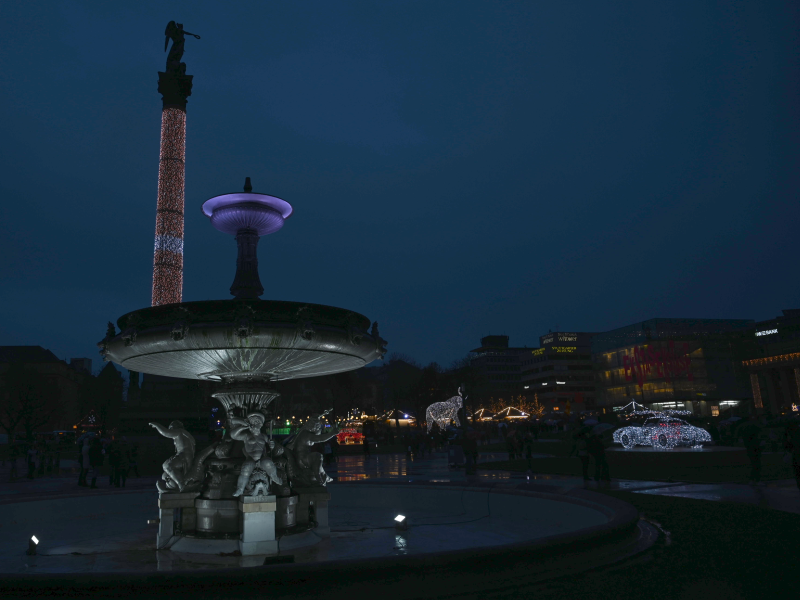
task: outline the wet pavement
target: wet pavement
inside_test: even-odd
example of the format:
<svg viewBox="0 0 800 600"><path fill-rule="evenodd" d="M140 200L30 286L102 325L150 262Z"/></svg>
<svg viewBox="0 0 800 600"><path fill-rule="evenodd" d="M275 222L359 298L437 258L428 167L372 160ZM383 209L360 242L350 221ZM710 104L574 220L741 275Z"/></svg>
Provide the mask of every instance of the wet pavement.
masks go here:
<svg viewBox="0 0 800 600"><path fill-rule="evenodd" d="M765 482L760 485L743 485L734 483L696 484L673 482L613 479L609 484L585 482L579 477L565 475L524 473L494 470L480 470L480 463L507 460L507 454L502 452L480 454L477 475L467 475L463 468L449 468L446 453L434 453L429 457L410 459L405 454L362 456L344 455L326 468L334 479L339 481L370 480L407 480L412 482L481 483L493 483L501 486L515 487L521 483L530 483L544 491L564 494L575 488L592 489L610 489L657 495L681 497L720 502L732 502L749 504L800 514L800 491L793 479L780 480Z"/></svg>
<svg viewBox="0 0 800 600"><path fill-rule="evenodd" d="M477 474L466 475L464 468L450 468L446 452L435 452L428 456L410 458L405 454L339 455L338 460L325 467L334 480L343 482L364 480L445 483L491 484L501 487L515 487L522 483L530 483L546 492L564 494L575 488L596 489L611 489L658 495L690 498L710 501L743 503L800 514L800 491L793 479L770 481L755 486L732 483L700 484L672 482L613 479L610 484L598 484L593 481L585 482L580 477L551 474L529 474L498 470L480 469L480 463L506 460L508 456L505 452L480 453ZM101 477L95 490L77 486L76 463L64 459L59 474L47 474L30 480L24 477L12 483L8 483L9 465L0 466L0 505L47 498L66 498L87 495L110 495L155 489L156 477L129 477L126 488L114 488L108 485L108 477ZM550 455L538 454L533 457L544 457Z"/></svg>

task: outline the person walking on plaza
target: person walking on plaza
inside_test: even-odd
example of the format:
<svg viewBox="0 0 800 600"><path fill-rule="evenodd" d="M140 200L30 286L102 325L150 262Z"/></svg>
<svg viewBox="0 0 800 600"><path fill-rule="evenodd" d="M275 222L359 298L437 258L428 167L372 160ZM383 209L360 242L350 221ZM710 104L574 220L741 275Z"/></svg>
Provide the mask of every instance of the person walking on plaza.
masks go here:
<svg viewBox="0 0 800 600"><path fill-rule="evenodd" d="M605 454L605 447L600 435L596 434L591 436L587 442L587 451L595 460L595 469L594 480L597 482L602 481L610 482L609 468ZM588 476L588 467L587 474Z"/></svg>
<svg viewBox="0 0 800 600"><path fill-rule="evenodd" d="M96 437L91 439L88 452L90 465L92 470L91 489L97 489L96 481L100 473L100 468L103 464L104 458L102 444Z"/></svg>
<svg viewBox="0 0 800 600"><path fill-rule="evenodd" d="M796 421L787 426L784 433L784 448L789 455L797 486L800 491L800 424Z"/></svg>
<svg viewBox="0 0 800 600"><path fill-rule="evenodd" d="M115 439L112 440L107 448L107 452L109 459L110 472L109 485L113 485L115 487L120 487L120 481L119 472L121 460L121 454L118 441Z"/></svg>
<svg viewBox="0 0 800 600"><path fill-rule="evenodd" d="M533 437L530 431L525 433L524 442L524 448L528 471L532 471Z"/></svg>
<svg viewBox="0 0 800 600"><path fill-rule="evenodd" d="M10 450L9 456L10 466L9 481L14 482L18 477L18 468L17 464L18 458L18 449L13 445Z"/></svg>
<svg viewBox="0 0 800 600"><path fill-rule="evenodd" d="M129 469L130 467L130 450L126 438L123 436L119 444L118 450L120 454L117 474L119 478L115 481L115 485L121 484L121 487L125 488Z"/></svg>
<svg viewBox="0 0 800 600"><path fill-rule="evenodd" d="M588 445L585 433L581 433L576 437L575 450L577 456L581 462L582 472L584 481L589 481L589 465L590 459L588 449Z"/></svg>
<svg viewBox="0 0 800 600"><path fill-rule="evenodd" d="M27 457L28 474L27 476L29 479L33 479L36 468L36 461L37 451L34 445L29 445L26 455Z"/></svg>
<svg viewBox="0 0 800 600"><path fill-rule="evenodd" d="M738 433L740 438L744 444L751 467L749 482L750 485L757 485L760 481L762 465L761 463L762 455L761 438L760 440L761 428L758 423L758 416L752 415L749 421L739 427Z"/></svg>
<svg viewBox="0 0 800 600"><path fill-rule="evenodd" d="M370 456L370 447L368 437L364 434L363 441L363 450L365 458L369 458Z"/></svg>
<svg viewBox="0 0 800 600"><path fill-rule="evenodd" d="M89 452L90 448L90 442L89 438L84 438L82 447L80 449L80 459L79 461L81 468L78 485L86 487L88 485L86 481L90 466Z"/></svg>
<svg viewBox="0 0 800 600"><path fill-rule="evenodd" d="M133 442L130 452L130 470L134 473L137 478L140 477L138 470L138 444Z"/></svg>

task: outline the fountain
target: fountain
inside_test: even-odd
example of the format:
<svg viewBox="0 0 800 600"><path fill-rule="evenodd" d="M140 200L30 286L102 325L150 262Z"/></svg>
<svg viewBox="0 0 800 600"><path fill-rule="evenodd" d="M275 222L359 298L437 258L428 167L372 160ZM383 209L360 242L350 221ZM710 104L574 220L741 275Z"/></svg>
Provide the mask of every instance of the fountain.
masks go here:
<svg viewBox="0 0 800 600"><path fill-rule="evenodd" d="M336 435L336 428L324 432L323 415L314 415L287 445L274 442L261 428L272 423L271 403L277 396L275 381L332 374L357 369L385 355L385 341L379 336L377 324L352 311L318 304L261 300L263 289L258 275L257 246L260 237L280 230L294 210L288 202L269 195L254 193L248 177L243 192L214 197L204 203L202 210L217 230L236 236L238 249L236 274L230 290L234 299L166 304L134 311L118 318L119 334L111 323L105 337L98 345L105 359L137 372L214 382L214 396L224 406L229 426L223 439L196 453L194 439L177 420L168 427L152 423L159 433L174 440L177 453L164 463L164 473L158 484L160 513L158 547L193 552L221 552L237 548L243 555L277 553L277 539L314 529L317 536L327 536L327 476L321 466L321 455L310 450L311 445Z"/></svg>

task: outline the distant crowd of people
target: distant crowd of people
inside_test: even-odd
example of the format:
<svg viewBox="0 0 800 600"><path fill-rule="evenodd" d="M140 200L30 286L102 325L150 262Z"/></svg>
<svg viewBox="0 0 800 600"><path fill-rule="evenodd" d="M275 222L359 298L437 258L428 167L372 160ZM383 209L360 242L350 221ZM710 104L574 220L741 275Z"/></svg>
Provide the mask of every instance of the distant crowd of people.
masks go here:
<svg viewBox="0 0 800 600"><path fill-rule="evenodd" d="M139 478L138 463L138 444L129 445L125 436L118 438L102 439L96 437L87 437L81 440L78 461L80 469L78 485L84 487L97 488L97 481L100 476L100 471L107 459L109 467L109 486L120 487L125 487L129 473L133 473ZM91 477L91 485L86 481Z"/></svg>

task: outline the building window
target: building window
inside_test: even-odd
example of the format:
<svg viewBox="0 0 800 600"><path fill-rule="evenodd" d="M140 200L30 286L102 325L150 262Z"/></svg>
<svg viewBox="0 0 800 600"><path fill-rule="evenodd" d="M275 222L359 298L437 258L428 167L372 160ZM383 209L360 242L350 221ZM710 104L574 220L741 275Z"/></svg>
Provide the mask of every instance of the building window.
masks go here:
<svg viewBox="0 0 800 600"><path fill-rule="evenodd" d="M711 406L711 415L712 417L716 417L719 416L719 406Z"/></svg>

